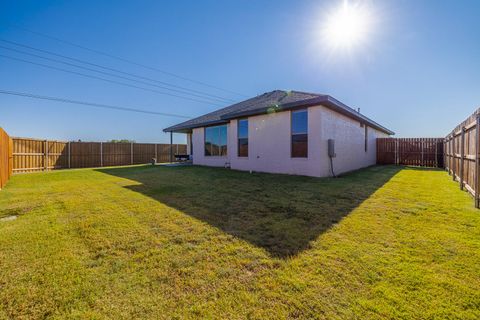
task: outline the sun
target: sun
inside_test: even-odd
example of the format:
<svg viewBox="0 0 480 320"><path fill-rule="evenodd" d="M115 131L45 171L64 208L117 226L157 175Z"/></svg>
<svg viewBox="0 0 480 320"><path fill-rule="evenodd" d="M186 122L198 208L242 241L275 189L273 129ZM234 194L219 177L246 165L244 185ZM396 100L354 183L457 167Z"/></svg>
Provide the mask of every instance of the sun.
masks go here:
<svg viewBox="0 0 480 320"><path fill-rule="evenodd" d="M373 17L366 6L362 6L359 4L354 5L345 0L341 6L327 15L324 21L322 30L323 40L330 46L334 48L346 48L350 49L359 46L367 40L370 32Z"/></svg>

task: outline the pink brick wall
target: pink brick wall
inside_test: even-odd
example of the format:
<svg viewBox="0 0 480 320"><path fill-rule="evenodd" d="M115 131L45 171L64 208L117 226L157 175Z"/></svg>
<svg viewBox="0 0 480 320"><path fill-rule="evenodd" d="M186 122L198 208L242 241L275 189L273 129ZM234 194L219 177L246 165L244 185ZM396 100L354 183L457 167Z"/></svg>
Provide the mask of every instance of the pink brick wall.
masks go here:
<svg viewBox="0 0 480 320"><path fill-rule="evenodd" d="M291 144L290 131L290 121L291 113L288 111L249 117L249 158L237 157L237 120L232 120L228 126L228 157L204 157L204 128L193 129L193 151L194 164L223 167L228 162L232 169L263 172L303 175L321 177L330 175L330 163L327 152L327 139L334 138L337 157L334 160L334 169L337 174L376 164L376 137L384 137L388 135L368 127L368 147L366 153L364 147L364 128L360 127L359 122L337 113L323 106L308 107L308 137L309 141L308 158L291 158L290 153Z"/></svg>

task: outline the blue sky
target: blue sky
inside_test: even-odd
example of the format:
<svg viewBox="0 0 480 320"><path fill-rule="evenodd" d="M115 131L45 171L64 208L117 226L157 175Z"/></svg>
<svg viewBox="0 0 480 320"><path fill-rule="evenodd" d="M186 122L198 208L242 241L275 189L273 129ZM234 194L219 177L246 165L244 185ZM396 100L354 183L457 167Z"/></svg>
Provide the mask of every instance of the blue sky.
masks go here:
<svg viewBox="0 0 480 320"><path fill-rule="evenodd" d="M396 132L399 137L444 136L480 105L480 1L368 1L368 6L375 18L375 24L365 43L347 53L326 49L318 31L333 9L340 5L341 1L52 1L39 1L2 1L0 9L0 39L12 41L177 85L239 101L245 97L218 90L103 56L25 31L16 26L52 36L216 86L241 93L248 97L276 89L297 90L329 94ZM167 142L169 137L161 130L183 119L100 109L19 97L0 95L0 124L10 135L54 139L104 140L126 138L142 142ZM52 70L0 57L0 89L115 105L128 106L155 111L195 116L217 109L215 105L195 102ZM0 54L92 74L85 71L13 52L0 48ZM177 135L175 141L184 142L183 135ZM16 47L0 41L1 46Z"/></svg>

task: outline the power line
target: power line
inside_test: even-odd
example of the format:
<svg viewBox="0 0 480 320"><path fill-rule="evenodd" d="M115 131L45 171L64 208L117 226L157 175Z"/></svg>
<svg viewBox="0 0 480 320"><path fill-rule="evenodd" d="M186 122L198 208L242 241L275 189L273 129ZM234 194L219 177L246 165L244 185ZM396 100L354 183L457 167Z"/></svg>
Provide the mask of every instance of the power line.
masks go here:
<svg viewBox="0 0 480 320"><path fill-rule="evenodd" d="M53 101L74 104L83 105L100 108L110 109L124 111L156 115L181 118L190 119L191 117L175 114L159 112L152 111L139 109L135 108L104 104L92 102L87 102L67 99L63 98L39 95L31 93L11 91L5 90L0 89L0 94L20 96L25 97Z"/></svg>
<svg viewBox="0 0 480 320"><path fill-rule="evenodd" d="M109 67L79 59L56 53L46 50L37 48L24 44L4 39L0 39L0 41L17 46L40 52L70 60L89 65L106 70L113 71L118 73L127 75L135 77L141 79L158 83L168 86L200 94L214 98L218 98L227 102L236 102L230 99L208 93L172 84L147 77L142 76ZM10 48L6 48L10 50L15 50ZM20 53L21 51L16 50Z"/></svg>
<svg viewBox="0 0 480 320"><path fill-rule="evenodd" d="M3 46L0 45L0 49L1 48L12 51L31 56L50 61L67 65L86 70L95 72L113 77L125 79L130 81L148 85L157 87L166 90L168 90L197 97L199 98L211 100L211 101L224 103L224 100L220 100L216 98L211 98L183 91L183 90L172 89L167 87L157 85L127 77L107 72L101 71L94 69L71 63L55 59L50 58L35 54Z"/></svg>
<svg viewBox="0 0 480 320"><path fill-rule="evenodd" d="M45 34L18 26L19 25L10 24L12 27L46 38L91 52L121 61L148 69L158 72L180 79L215 89L245 97L248 97L241 93L221 88L217 86L213 85L200 81L189 78L167 71L154 67L143 64L108 53L71 42L72 41L65 40Z"/></svg>
<svg viewBox="0 0 480 320"><path fill-rule="evenodd" d="M205 104L219 106L221 105L211 103L211 102L199 100L191 98L169 93L164 92L148 88L141 87L136 85L126 83L114 80L104 78L79 72L74 71L56 67L40 63L30 61L5 55L0 54L0 58L1 57L22 62L35 65L40 66L51 69L68 73L79 75L85 77L104 81L124 86L143 90L157 93L170 96L188 100Z"/></svg>

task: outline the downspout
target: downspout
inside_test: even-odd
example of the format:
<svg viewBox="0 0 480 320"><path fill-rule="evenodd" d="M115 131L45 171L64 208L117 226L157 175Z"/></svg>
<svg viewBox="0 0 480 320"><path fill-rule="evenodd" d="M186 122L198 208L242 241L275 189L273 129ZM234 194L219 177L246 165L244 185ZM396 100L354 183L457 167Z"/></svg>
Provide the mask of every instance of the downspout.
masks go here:
<svg viewBox="0 0 480 320"><path fill-rule="evenodd" d="M333 163L333 157L331 156L329 156L330 160L330 165L332 177L336 178L336 176L334 172Z"/></svg>
<svg viewBox="0 0 480 320"><path fill-rule="evenodd" d="M333 139L328 139L328 154L330 161L330 165L331 173L333 177L337 177L336 176L334 172L333 162L333 158L336 157L335 148L335 140Z"/></svg>

